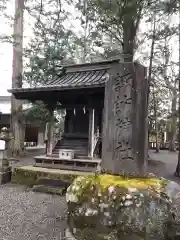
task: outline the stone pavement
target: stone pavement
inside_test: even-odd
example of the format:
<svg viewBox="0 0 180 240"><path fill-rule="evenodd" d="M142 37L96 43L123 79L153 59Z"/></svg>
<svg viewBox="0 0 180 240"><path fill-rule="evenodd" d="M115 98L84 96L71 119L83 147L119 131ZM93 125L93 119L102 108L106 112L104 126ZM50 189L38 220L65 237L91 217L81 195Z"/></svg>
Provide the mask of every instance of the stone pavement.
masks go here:
<svg viewBox="0 0 180 240"><path fill-rule="evenodd" d="M159 154L154 151L152 149L149 153L151 158L153 159L152 164L150 163L148 167L148 170L151 172L155 173L157 176L167 178L175 181L180 183L180 179L174 176L174 174L176 167L178 159L178 152L170 152L167 150L160 150Z"/></svg>
<svg viewBox="0 0 180 240"><path fill-rule="evenodd" d="M27 157L23 159L22 159L18 162L12 162L12 169L15 169L13 168L17 166L21 166L34 165L35 163L35 159L34 161L33 157Z"/></svg>

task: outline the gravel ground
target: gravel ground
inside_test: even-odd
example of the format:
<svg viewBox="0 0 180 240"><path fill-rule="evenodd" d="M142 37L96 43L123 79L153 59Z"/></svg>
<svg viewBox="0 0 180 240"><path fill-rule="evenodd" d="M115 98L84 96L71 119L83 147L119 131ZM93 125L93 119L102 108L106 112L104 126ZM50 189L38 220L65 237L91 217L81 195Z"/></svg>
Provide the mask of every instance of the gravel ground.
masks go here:
<svg viewBox="0 0 180 240"><path fill-rule="evenodd" d="M66 227L66 220L65 216L66 210L65 198L58 196L53 196L45 194L32 192L31 190L24 187L10 184L5 184L7 185L0 186L0 240L60 240L64 239L64 235ZM156 154L153 152L150 153L151 157L157 161L152 162L148 167L148 171L153 172L159 176L168 177L166 178L180 182L178 178L173 177L173 173L175 169L177 162L177 154L162 151L160 154ZM13 168L20 165L32 165L34 162L32 158L27 158L17 163L12 164ZM179 203L179 210L180 208L180 201Z"/></svg>
<svg viewBox="0 0 180 240"><path fill-rule="evenodd" d="M59 240L63 239L64 234L66 227L66 221L65 217L66 209L65 198L63 197L47 195L48 194L36 193L32 192L31 190L21 186L7 184L0 187L0 240Z"/></svg>

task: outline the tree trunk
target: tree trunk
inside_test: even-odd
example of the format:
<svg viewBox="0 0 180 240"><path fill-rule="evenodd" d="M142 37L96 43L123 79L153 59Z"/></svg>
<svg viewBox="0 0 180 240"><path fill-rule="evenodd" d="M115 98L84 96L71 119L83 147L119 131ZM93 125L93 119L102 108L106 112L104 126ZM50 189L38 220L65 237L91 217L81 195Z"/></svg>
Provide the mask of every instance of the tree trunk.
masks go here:
<svg viewBox="0 0 180 240"><path fill-rule="evenodd" d="M157 122L155 119L156 124L155 122L156 130L156 153L160 152L159 151L159 144L158 137L159 139L159 134L157 126Z"/></svg>
<svg viewBox="0 0 180 240"><path fill-rule="evenodd" d="M149 108L149 103L150 89L152 82L151 75L152 77L152 66L154 54L155 40L156 30L156 26L155 15L154 13L153 29L152 41L151 45L150 60L149 65L148 80L148 96L147 96L148 98L147 103L148 101L148 106ZM149 128L148 130L148 144L149 142ZM149 148L149 143L148 145L148 150Z"/></svg>
<svg viewBox="0 0 180 240"><path fill-rule="evenodd" d="M124 61L127 62L133 62L134 51L135 45L135 41L137 29L137 27L135 23L137 19L134 18L134 12L130 12L132 13L127 13L123 15L122 23L123 31L123 44L122 49L123 47ZM137 8L136 3L134 7ZM128 9L128 5L127 3L127 7ZM136 11L136 9L133 10Z"/></svg>
<svg viewBox="0 0 180 240"><path fill-rule="evenodd" d="M150 82L152 82L151 78L152 74L152 66L154 54L155 41L156 31L156 23L155 14L154 14L153 29L152 41L151 46L150 59L149 66L148 81L148 105L149 103L150 88L152 83Z"/></svg>
<svg viewBox="0 0 180 240"><path fill-rule="evenodd" d="M178 109L179 117L178 115L179 119L179 126L178 141L178 145L179 149L178 160L177 166L174 174L179 177L180 175L180 96L179 96L179 100ZM179 27L178 31L179 29L178 35L179 33L179 72L178 76L179 80L179 93L180 95L180 0L179 1Z"/></svg>
<svg viewBox="0 0 180 240"><path fill-rule="evenodd" d="M13 55L12 84L12 88L21 88L22 86L22 74L23 64L22 60L23 54L23 18L24 4L24 0L16 0L15 3L15 9L14 30L14 38ZM12 154L13 156L22 155L24 151L24 125L22 111L22 102L18 100L16 100L14 96L12 96L11 101L11 127L12 133L14 138L11 145L12 150Z"/></svg>
<svg viewBox="0 0 180 240"><path fill-rule="evenodd" d="M153 94L154 108L154 117L155 125L156 139L156 153L160 152L159 151L159 140L158 142L159 134L158 130L157 115L157 105L155 96L154 89L153 90Z"/></svg>
<svg viewBox="0 0 180 240"><path fill-rule="evenodd" d="M175 142L176 138L176 118L177 120L176 113L176 105L177 99L176 97L177 93L176 95L176 90L174 90L172 102L171 109L172 114L171 125L170 139L169 144L169 151L176 151L176 146Z"/></svg>
<svg viewBox="0 0 180 240"><path fill-rule="evenodd" d="M130 20L125 18L124 20L123 29L123 47L124 61L129 62L133 62L134 49L135 35L133 33L133 28L132 30L130 25L129 27L129 23L132 23L127 20ZM133 24L132 25L133 27Z"/></svg>
<svg viewBox="0 0 180 240"><path fill-rule="evenodd" d="M154 54L155 41L156 31L156 18L155 18L156 16L154 12L153 27L153 32L151 48L150 62L149 67L149 74L148 78L149 82L149 92L148 96L149 98L150 91L150 87L152 83L151 74L152 76L152 65ZM158 154L159 150L159 145L158 138L159 134L158 132L157 115L157 106L156 102L154 86L153 87L153 94L154 110L154 116L155 124L156 140L156 151Z"/></svg>
<svg viewBox="0 0 180 240"><path fill-rule="evenodd" d="M123 43L122 45L124 57L124 61L127 62L131 62L133 61L134 53L136 45L136 37L139 24L141 18L141 14L143 7L143 1L126 1L125 6L126 4L126 11L123 15L122 19L121 19L123 31Z"/></svg>
<svg viewBox="0 0 180 240"><path fill-rule="evenodd" d="M176 111L177 93L176 86L176 82L175 80L174 86L170 83L168 75L168 66L170 62L169 63L170 58L170 54L168 52L168 43L166 35L165 38L164 55L165 56L164 73L164 79L168 87L172 94L171 111L172 116L171 119L170 139L169 144L169 150L172 151L176 151L175 141L176 139Z"/></svg>

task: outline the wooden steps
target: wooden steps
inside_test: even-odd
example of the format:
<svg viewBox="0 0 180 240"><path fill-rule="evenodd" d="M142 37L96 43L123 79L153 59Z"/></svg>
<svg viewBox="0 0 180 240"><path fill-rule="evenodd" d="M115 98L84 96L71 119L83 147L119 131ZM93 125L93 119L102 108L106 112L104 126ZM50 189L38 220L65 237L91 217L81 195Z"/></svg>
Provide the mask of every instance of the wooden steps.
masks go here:
<svg viewBox="0 0 180 240"><path fill-rule="evenodd" d="M37 167L41 167L55 169L69 170L74 171L91 172L95 172L99 163L101 162L101 159L77 159L67 160L59 159L58 157L50 156L51 157L45 156L39 156L35 157L35 162L36 162L34 166Z"/></svg>
<svg viewBox="0 0 180 240"><path fill-rule="evenodd" d="M74 171L89 172L95 172L97 168L97 167L101 161L100 159L92 159L88 157L88 138L82 137L78 137L74 135L72 136L68 135L68 136L63 137L63 139L59 140L54 148L51 156L46 156L44 155L35 157L35 167L40 167L52 169L58 169ZM73 150L74 152L74 157L72 160L66 159L59 159L59 152L60 148L62 150ZM63 157L62 155L61 158Z"/></svg>
<svg viewBox="0 0 180 240"><path fill-rule="evenodd" d="M80 156L87 156L88 154L88 139L84 138L65 138L63 139L58 141L54 149L53 150L53 156L58 156L59 150L60 149L69 149L74 150L75 154L75 157L78 158Z"/></svg>

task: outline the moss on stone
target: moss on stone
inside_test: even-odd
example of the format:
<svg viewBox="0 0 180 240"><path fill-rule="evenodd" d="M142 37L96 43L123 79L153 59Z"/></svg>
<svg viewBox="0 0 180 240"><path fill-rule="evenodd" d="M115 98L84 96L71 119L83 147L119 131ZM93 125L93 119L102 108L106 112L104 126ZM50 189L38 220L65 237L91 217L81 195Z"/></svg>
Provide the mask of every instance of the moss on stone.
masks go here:
<svg viewBox="0 0 180 240"><path fill-rule="evenodd" d="M149 188L149 187L152 188L156 189L157 188L164 187L164 183L165 185L167 182L167 180L155 178L126 178L123 176L118 176L106 174L102 174L104 175L100 175L93 178L95 184L99 184L100 185L102 189L106 189L111 186L117 187L130 188L135 188L145 190Z"/></svg>
<svg viewBox="0 0 180 240"><path fill-rule="evenodd" d="M99 197L104 196L108 194L109 196L108 192L112 190L111 188L117 188L121 196L121 197L134 190L141 191L151 190L155 195L159 195L159 193L164 192L164 188L166 185L168 181L165 179L161 179L152 177L140 178L129 178L122 176L113 175L107 174L94 175L96 174L92 175L86 176L81 176L75 179L72 185L68 188L67 193L69 193L74 194L77 199L77 201L83 201L90 195L94 194ZM117 191L116 194L117 196Z"/></svg>
<svg viewBox="0 0 180 240"><path fill-rule="evenodd" d="M38 173L30 171L25 171L20 168L21 167L16 167L14 170L12 177L12 182L16 184L25 185L29 187L32 187L35 183L38 178Z"/></svg>
<svg viewBox="0 0 180 240"><path fill-rule="evenodd" d="M42 171L42 169L40 169L36 168L36 170L32 170L24 167L16 167L14 170L12 178L12 182L16 184L25 185L29 187L40 184L38 182L39 179L44 178L54 180L60 180L68 182L71 184L77 176L79 176L83 173L79 172L79 175L77 173L77 172L73 174L72 170L71 172L69 172L63 171L59 173L55 173L51 171Z"/></svg>
<svg viewBox="0 0 180 240"><path fill-rule="evenodd" d="M66 200L68 204L68 224L72 233L74 228L76 230L74 234L77 239L82 240L89 239L89 236L96 240L109 239L111 234L113 240L121 239L125 240L131 238L140 240L152 235L153 236L147 239L154 239L154 236L158 235L157 239L164 239L165 234L170 231L171 226L165 226L168 221L172 226L174 210L171 199L168 194L167 186L169 185L169 181L165 179L161 179L150 176L144 177L127 177L123 175L113 175L105 173L107 174L97 174L77 177L67 190L66 195ZM85 233L83 230L86 228Z"/></svg>

